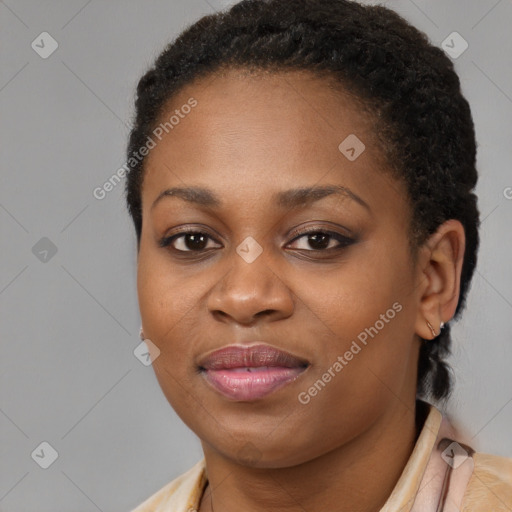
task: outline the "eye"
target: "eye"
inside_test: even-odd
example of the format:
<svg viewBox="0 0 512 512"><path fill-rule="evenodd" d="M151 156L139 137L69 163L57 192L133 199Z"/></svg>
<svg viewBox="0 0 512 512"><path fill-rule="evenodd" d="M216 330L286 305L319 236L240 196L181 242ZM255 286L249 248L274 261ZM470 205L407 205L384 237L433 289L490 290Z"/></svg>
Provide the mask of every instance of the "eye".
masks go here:
<svg viewBox="0 0 512 512"><path fill-rule="evenodd" d="M339 233L330 231L317 229L315 230L309 229L311 230L299 232L302 233L291 241L294 242L303 238L305 247L295 247L300 250L313 251L324 251L332 249L336 250L350 245L355 242L352 238L347 237ZM310 248L306 247L309 245Z"/></svg>
<svg viewBox="0 0 512 512"><path fill-rule="evenodd" d="M213 248L208 246L208 242L214 240L211 236L204 232L190 229L186 229L177 234L162 238L159 243L160 247L165 247L172 246L172 249L178 252L200 252Z"/></svg>
<svg viewBox="0 0 512 512"><path fill-rule="evenodd" d="M292 244L301 241L304 246L294 248L300 250L325 252L340 249L348 246L355 242L355 240L336 232L318 229L301 230L295 233L295 238L289 243ZM215 239L205 232L188 228L184 228L178 233L162 238L158 244L163 248L171 246L174 251L178 253L202 253L220 246L215 244Z"/></svg>

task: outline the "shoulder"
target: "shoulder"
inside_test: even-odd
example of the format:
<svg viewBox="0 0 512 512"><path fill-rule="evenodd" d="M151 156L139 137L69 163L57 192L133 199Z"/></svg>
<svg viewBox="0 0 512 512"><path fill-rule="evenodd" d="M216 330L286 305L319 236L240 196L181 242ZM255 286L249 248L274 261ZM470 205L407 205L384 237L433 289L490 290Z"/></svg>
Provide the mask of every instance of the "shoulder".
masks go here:
<svg viewBox="0 0 512 512"><path fill-rule="evenodd" d="M194 508L199 501L206 480L204 470L204 458L191 468L167 484L130 512L162 512L170 510L181 509L186 510Z"/></svg>
<svg viewBox="0 0 512 512"><path fill-rule="evenodd" d="M491 510L494 512L509 512L512 508L512 459L483 453L477 452L473 454L474 466L473 472L465 492L463 501L462 512L487 512Z"/></svg>

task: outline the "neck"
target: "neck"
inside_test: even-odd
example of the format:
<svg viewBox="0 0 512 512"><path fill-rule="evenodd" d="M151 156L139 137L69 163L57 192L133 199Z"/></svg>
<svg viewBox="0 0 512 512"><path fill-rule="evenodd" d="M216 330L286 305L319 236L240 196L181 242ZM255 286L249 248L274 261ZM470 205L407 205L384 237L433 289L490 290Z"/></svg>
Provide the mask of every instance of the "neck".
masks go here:
<svg viewBox="0 0 512 512"><path fill-rule="evenodd" d="M350 442L314 459L293 467L275 468L254 468L243 466L221 455L203 443L208 479L208 485L199 508L199 512L244 512L269 511L304 512L304 510L336 510L340 512L378 512L384 504L395 486L411 454L417 439L418 429L424 423L423 411L417 411L421 416L416 417L415 403L409 409L397 400L397 405L389 418L383 418Z"/></svg>

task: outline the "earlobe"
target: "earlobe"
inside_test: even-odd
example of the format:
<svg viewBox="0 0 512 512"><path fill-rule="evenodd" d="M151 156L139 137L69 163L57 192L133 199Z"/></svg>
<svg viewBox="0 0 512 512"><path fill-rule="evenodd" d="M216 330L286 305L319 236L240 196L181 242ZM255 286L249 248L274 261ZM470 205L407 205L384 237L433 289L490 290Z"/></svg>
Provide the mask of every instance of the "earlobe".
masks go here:
<svg viewBox="0 0 512 512"><path fill-rule="evenodd" d="M451 319L455 313L459 298L461 273L465 247L465 236L464 229L461 223L453 218L442 224L435 233L431 235L422 248L423 256L419 264L419 278L425 283L420 288L419 305L416 323L416 332L422 339L432 339L439 335L445 322ZM435 326L440 326L439 331Z"/></svg>

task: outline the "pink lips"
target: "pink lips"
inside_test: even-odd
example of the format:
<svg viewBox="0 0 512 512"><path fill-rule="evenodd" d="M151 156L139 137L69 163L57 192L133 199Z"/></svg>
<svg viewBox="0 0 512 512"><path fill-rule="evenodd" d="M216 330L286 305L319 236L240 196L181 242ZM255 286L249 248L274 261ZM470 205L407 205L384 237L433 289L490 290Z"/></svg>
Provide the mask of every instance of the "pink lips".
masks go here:
<svg viewBox="0 0 512 512"><path fill-rule="evenodd" d="M216 351L201 360L199 366L206 381L216 390L228 398L240 401L247 401L256 400L293 381L307 368L308 362L298 358L286 352L281 351L267 344L258 344L250 346L242 346L232 345Z"/></svg>

